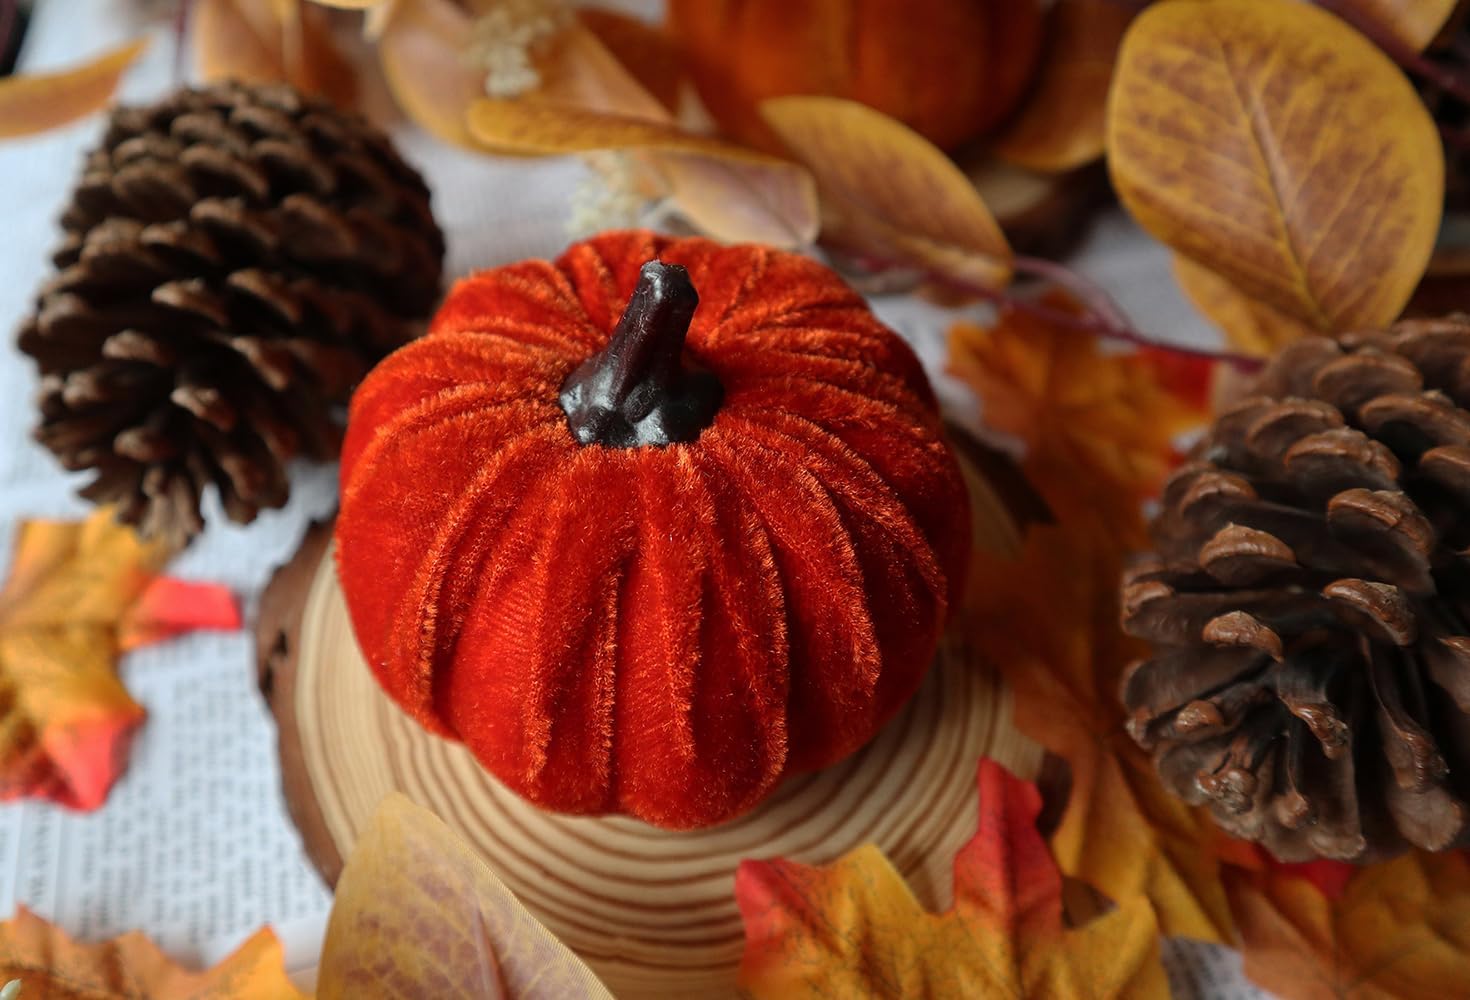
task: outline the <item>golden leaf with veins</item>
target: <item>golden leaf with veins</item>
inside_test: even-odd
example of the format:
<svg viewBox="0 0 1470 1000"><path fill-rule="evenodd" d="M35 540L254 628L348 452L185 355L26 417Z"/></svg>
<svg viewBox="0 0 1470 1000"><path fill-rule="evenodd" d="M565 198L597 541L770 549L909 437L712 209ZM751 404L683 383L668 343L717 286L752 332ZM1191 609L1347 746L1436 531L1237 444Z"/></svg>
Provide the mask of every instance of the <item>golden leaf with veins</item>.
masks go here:
<svg viewBox="0 0 1470 1000"><path fill-rule="evenodd" d="M1227 279L1241 291L1316 329L1328 332L1385 325L1400 313L1427 265L1439 225L1444 191L1444 161L1436 127L1412 86L1383 52L1336 17L1308 4L1275 0L1215 0L1155 4L1139 15L1125 37L1109 99L1107 140L1109 169L1120 199L1145 229L1183 255Z"/></svg>
<svg viewBox="0 0 1470 1000"><path fill-rule="evenodd" d="M612 1000L611 995L586 965L531 915L478 856L436 816L396 793L384 800L368 829L361 835L340 877L324 943L318 982L318 1000L358 1000L362 998L512 998L516 1000Z"/></svg>
<svg viewBox="0 0 1470 1000"><path fill-rule="evenodd" d="M826 216L823 233L846 248L917 265L961 282L1001 289L1010 281L1012 255L1002 231L972 183L942 151L904 124L858 102L828 97L782 97L761 102L760 115L816 178Z"/></svg>
<svg viewBox="0 0 1470 1000"><path fill-rule="evenodd" d="M122 75L148 46L146 40L140 39L116 48L81 66L61 72L18 75L0 80L0 139L12 138L41 132L55 128L104 108L111 98Z"/></svg>
<svg viewBox="0 0 1470 1000"><path fill-rule="evenodd" d="M1315 333L1313 328L1242 292L1221 276L1186 257L1175 255L1172 262L1176 282L1199 311L1222 331L1233 348L1244 353L1265 357L1299 337Z"/></svg>

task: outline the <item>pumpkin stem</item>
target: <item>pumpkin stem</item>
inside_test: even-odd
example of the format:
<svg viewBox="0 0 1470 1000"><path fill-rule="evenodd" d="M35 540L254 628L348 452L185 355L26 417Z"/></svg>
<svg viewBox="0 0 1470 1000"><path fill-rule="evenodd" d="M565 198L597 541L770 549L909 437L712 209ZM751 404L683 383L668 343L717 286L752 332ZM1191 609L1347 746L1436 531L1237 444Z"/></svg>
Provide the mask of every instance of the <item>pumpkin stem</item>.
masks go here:
<svg viewBox="0 0 1470 1000"><path fill-rule="evenodd" d="M561 387L560 402L574 437L583 445L597 444L609 447L661 446L694 440L711 423L723 397L723 387L711 372L688 368L683 357L684 342L699 299L684 266L653 260L643 264L637 285L607 347L574 370Z"/></svg>

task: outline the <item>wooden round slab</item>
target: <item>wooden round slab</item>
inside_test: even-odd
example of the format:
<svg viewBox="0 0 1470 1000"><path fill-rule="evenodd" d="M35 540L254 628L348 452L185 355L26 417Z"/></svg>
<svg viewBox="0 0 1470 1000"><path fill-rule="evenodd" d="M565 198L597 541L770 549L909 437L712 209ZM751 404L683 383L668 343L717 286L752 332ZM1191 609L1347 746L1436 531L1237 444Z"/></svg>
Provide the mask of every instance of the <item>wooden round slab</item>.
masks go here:
<svg viewBox="0 0 1470 1000"><path fill-rule="evenodd" d="M381 692L357 648L331 558L329 525L318 526L267 591L260 618L261 685L279 722L283 786L309 854L330 884L383 795L396 790L434 811L469 842L532 913L588 962L619 997L733 996L744 934L732 890L740 859L778 857L823 864L866 842L877 843L927 907L948 906L954 853L972 836L977 826L976 773L978 759L989 754L1023 775L1036 775L1042 752L1010 726L1009 699L995 675L954 639L946 641L927 680L909 706L866 748L830 770L789 778L764 805L736 821L699 832L668 832L625 817L571 817L541 811L502 787L460 746L424 732ZM989 481L968 468L978 530L990 546L1014 547L1016 527Z"/></svg>

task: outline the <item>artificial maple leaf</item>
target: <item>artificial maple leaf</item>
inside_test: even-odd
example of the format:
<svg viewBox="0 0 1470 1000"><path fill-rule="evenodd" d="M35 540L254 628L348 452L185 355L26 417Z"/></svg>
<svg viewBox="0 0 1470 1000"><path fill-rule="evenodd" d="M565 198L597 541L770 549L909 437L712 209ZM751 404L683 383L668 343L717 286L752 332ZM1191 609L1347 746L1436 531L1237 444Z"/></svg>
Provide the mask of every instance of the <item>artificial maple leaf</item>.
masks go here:
<svg viewBox="0 0 1470 1000"><path fill-rule="evenodd" d="M1165 933L1213 941L1230 941L1230 916L1219 874L1224 838L1205 815L1170 795L1159 782L1148 756L1127 737L1118 688L1125 666L1145 652L1138 642L1123 635L1118 625L1117 587L1122 561L1115 537L1104 537L1090 524L1031 524L1017 558L976 550L965 617L967 635L1004 676L1012 692L1016 726L1068 762L1072 774L1070 797L1051 844L1062 870L1118 900L1140 893L1151 899Z"/></svg>
<svg viewBox="0 0 1470 1000"><path fill-rule="evenodd" d="M1180 434L1202 425L1208 417L1209 362L1159 348L1112 354L1102 352L1093 334L1057 323L1019 304L1002 305L991 328L959 323L950 331L949 371L969 384L982 400L985 424L1020 440L1026 450L1022 469L1061 518L1091 512L1102 514L1111 530L1130 530L1129 542L1138 542L1138 504L1153 494L1178 459L1173 444ZM1056 316L1078 316L1082 311L1063 293L1051 293L1038 304Z"/></svg>
<svg viewBox="0 0 1470 1000"><path fill-rule="evenodd" d="M827 867L812 867L784 861L743 861L736 876L736 893L746 930L746 946L740 973L741 987L756 997L1168 997L1168 990L1158 956L1157 922L1146 898L1123 897L1117 909L1074 930L1063 926L1062 879L1034 824L1042 802L1034 785L1018 780L993 761L984 760L979 771L980 821L977 835L955 856L954 907L944 915L926 913L901 878L874 845L861 846Z"/></svg>
<svg viewBox="0 0 1470 1000"><path fill-rule="evenodd" d="M231 1000L305 1000L305 996L291 984L284 970L281 944L268 928L257 932L221 963L206 972L189 972L168 959L147 937L136 931L102 943L81 944L22 906L13 918L0 924L0 983L18 978L22 1000Z"/></svg>
<svg viewBox="0 0 1470 1000"><path fill-rule="evenodd" d="M18 526L11 574L0 594L0 800L28 797L46 798L72 808L89 809L99 807L123 766L130 736L144 718L144 710L128 695L115 671L119 652L197 627L236 628L240 623L234 600L222 588L163 580L155 576L174 551L160 542L146 543L104 509L81 522L27 521Z"/></svg>
<svg viewBox="0 0 1470 1000"><path fill-rule="evenodd" d="M1226 884L1238 928L1247 976L1284 1000L1418 1000L1425 997L1466 997L1470 972L1470 861L1462 851L1432 855L1416 852L1388 862L1355 869L1335 900L1312 881L1287 867L1268 867L1262 871L1228 870Z"/></svg>

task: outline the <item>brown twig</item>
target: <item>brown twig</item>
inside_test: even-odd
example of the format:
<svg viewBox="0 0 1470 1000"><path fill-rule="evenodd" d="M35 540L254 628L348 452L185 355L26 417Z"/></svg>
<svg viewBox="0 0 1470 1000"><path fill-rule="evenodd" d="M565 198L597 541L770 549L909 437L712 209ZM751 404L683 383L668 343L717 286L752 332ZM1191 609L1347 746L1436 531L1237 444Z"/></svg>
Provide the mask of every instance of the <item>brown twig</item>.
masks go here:
<svg viewBox="0 0 1470 1000"><path fill-rule="evenodd" d="M1230 366L1245 374L1257 373L1264 365L1264 359L1232 352L1197 348L1152 338L1135 328L1122 309L1102 287L1090 279L1058 262L1024 256L1012 259L1015 272L1064 289L1079 301L1085 311L1078 313L1052 307L1028 297L970 282L942 273L915 269L911 264L875 256L863 251L844 250L850 262L872 276L897 271L906 272L965 296L983 300L998 307L1015 309L1047 323L1140 348L1165 351Z"/></svg>
<svg viewBox="0 0 1470 1000"><path fill-rule="evenodd" d="M190 12L192 0L178 0L173 19L173 40L174 44L172 69L175 86L183 85L184 65Z"/></svg>

